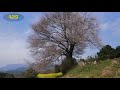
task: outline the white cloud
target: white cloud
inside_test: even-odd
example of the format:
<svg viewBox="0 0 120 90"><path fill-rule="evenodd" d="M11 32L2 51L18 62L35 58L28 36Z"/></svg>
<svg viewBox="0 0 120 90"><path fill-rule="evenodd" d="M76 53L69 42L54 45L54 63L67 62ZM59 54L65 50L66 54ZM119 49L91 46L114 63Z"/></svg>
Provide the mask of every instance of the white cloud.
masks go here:
<svg viewBox="0 0 120 90"><path fill-rule="evenodd" d="M32 13L30 12L28 13L24 12L26 13L22 13L20 14L24 15L24 20L19 22L9 22L4 20L3 18L1 20L0 22L2 22L0 25L0 67L4 65L11 64L21 63L25 63L24 59L31 59L30 55L29 57L29 52L27 48L26 49L27 45L27 44L26 40L28 35L31 34L31 30L32 32L30 25L33 24L33 23L38 21L41 15L41 13ZM2 16L7 13L5 13L3 14L3 12L0 16L2 17L4 17Z"/></svg>
<svg viewBox="0 0 120 90"><path fill-rule="evenodd" d="M100 25L100 29L103 31L108 30L110 23L108 22L104 22L106 23L101 23Z"/></svg>
<svg viewBox="0 0 120 90"><path fill-rule="evenodd" d="M28 35L31 34L31 30L32 31L30 27L31 24L38 21L40 17L41 14L39 13L20 13L25 16L24 21L18 22L14 23L16 22L9 22L2 19L0 26L0 67L4 65L11 64L21 63L25 63L24 59L31 59L30 55L29 57L29 52L27 48L26 49L27 45L27 44L26 40ZM3 16L2 14L1 17Z"/></svg>
<svg viewBox="0 0 120 90"><path fill-rule="evenodd" d="M15 33L13 34L8 35L10 36L6 36L6 38L0 36L0 65L3 65L17 63L25 63L24 61L25 57L26 59L27 57L28 50L26 48L26 44L25 40L20 37L14 37L15 35ZM16 35L17 36L17 33Z"/></svg>
<svg viewBox="0 0 120 90"><path fill-rule="evenodd" d="M110 26L112 26L110 28L112 29L112 33L113 35L117 35L117 37L120 33L120 18L117 19L113 22L112 22Z"/></svg>
<svg viewBox="0 0 120 90"><path fill-rule="evenodd" d="M100 17L99 13L95 13L95 14L98 18L98 20L102 19L100 23L100 31L101 29L100 36L101 38L104 43L105 44L109 44L114 45L112 44L116 45L119 45L120 43L120 16L118 14L114 13L103 13L102 17L101 15Z"/></svg>
<svg viewBox="0 0 120 90"><path fill-rule="evenodd" d="M26 37L28 36L26 35L27 36L23 35L25 33L18 32L16 31L15 33L15 30L18 30L18 31L21 30L20 28L19 30L15 27L13 28L11 27L6 27L9 28L9 32L7 29L5 33L5 30L2 26L2 28L0 28L0 67L1 67L8 64L12 64L27 63L23 60L26 59L30 58L29 57L29 52L27 48L26 49L27 45L25 36ZM14 33L12 30L14 29Z"/></svg>
<svg viewBox="0 0 120 90"><path fill-rule="evenodd" d="M108 21L101 24L101 26L100 26L103 31L108 31L112 32L112 33L115 37L117 35L118 36L120 32L120 17L118 18L113 21Z"/></svg>
<svg viewBox="0 0 120 90"><path fill-rule="evenodd" d="M106 12L91 12L91 15L95 16L100 24L101 23L102 23L106 21L106 20L105 16Z"/></svg>
<svg viewBox="0 0 120 90"><path fill-rule="evenodd" d="M120 16L115 17L114 15L116 15L116 13L112 13L102 12L93 12L91 13L94 17L95 15L98 21L99 23L100 21L100 27L103 32L105 31L109 31L110 29L111 33L112 31L114 35L116 35L120 33ZM114 19L111 19L112 18Z"/></svg>
<svg viewBox="0 0 120 90"><path fill-rule="evenodd" d="M31 13L31 12L30 13L27 13L28 15L26 16L26 19L28 21L30 25L36 22L38 22L43 14L41 12ZM30 16L28 17L28 16ZM28 19L29 18L29 19Z"/></svg>

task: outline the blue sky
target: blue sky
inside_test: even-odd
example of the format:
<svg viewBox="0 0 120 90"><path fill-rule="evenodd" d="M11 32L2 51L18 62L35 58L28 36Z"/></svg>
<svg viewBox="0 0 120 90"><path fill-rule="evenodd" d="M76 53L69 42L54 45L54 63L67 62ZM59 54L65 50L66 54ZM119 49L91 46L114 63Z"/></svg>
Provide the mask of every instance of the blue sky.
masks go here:
<svg viewBox="0 0 120 90"><path fill-rule="evenodd" d="M39 19L43 14L40 12L14 12L20 14L24 16L24 19L20 21L13 22L7 21L4 19L3 18L4 15L11 13L12 12L0 12L0 67L5 65L10 64L25 63L24 59L30 58L29 57L29 52L26 48L27 44L26 41L27 37L30 33L31 29L30 25L38 21ZM113 47L120 45L120 13L118 12L91 12L90 11L91 15L93 15L98 19L98 23L100 23L100 36L104 45L109 44ZM88 47L85 51L85 55L84 53L83 57L87 57L89 55L94 55L98 50L94 48L95 49L89 48Z"/></svg>

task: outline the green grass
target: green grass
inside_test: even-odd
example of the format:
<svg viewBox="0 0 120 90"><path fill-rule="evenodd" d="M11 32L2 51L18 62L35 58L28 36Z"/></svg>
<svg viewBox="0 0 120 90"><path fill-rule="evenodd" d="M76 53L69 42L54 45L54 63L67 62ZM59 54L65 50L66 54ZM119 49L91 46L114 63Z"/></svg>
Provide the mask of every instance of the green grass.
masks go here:
<svg viewBox="0 0 120 90"><path fill-rule="evenodd" d="M112 60L107 60L103 61L100 61L102 62L98 64L94 64L90 63L92 64L87 64L83 67L80 67L79 65L73 68L72 70L68 71L69 72L62 77L63 78L120 78L120 62L116 65L112 64Z"/></svg>

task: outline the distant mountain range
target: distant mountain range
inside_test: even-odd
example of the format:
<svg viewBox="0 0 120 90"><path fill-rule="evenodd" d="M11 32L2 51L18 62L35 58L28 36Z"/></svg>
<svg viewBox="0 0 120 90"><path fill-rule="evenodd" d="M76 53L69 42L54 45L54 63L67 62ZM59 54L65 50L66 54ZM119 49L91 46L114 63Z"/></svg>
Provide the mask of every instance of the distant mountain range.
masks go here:
<svg viewBox="0 0 120 90"><path fill-rule="evenodd" d="M5 72L13 74L18 74L25 71L25 69L26 71L28 66L25 64L10 64L8 65L7 65L3 67L0 68L1 73L2 72Z"/></svg>

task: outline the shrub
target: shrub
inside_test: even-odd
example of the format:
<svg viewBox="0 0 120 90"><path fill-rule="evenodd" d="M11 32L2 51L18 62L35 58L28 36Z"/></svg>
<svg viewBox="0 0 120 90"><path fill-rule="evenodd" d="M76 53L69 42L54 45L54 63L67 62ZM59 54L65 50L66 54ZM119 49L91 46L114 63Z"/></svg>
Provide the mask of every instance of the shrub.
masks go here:
<svg viewBox="0 0 120 90"><path fill-rule="evenodd" d="M61 66L59 65L55 65L55 73L61 72Z"/></svg>
<svg viewBox="0 0 120 90"><path fill-rule="evenodd" d="M53 73L49 74L39 74L38 73L37 78L56 78L62 76L64 74L61 72L57 73Z"/></svg>
<svg viewBox="0 0 120 90"><path fill-rule="evenodd" d="M74 66L78 65L78 63L75 58L72 59L73 65Z"/></svg>
<svg viewBox="0 0 120 90"><path fill-rule="evenodd" d="M77 65L78 64L75 58L71 59L73 60L67 60L66 58L62 61L61 68L62 73L65 73L73 67Z"/></svg>
<svg viewBox="0 0 120 90"><path fill-rule="evenodd" d="M5 78L14 78L14 75L13 74L9 74L7 73Z"/></svg>
<svg viewBox="0 0 120 90"><path fill-rule="evenodd" d="M71 67L71 61L66 59L65 59L62 61L61 68L62 73L66 73Z"/></svg>
<svg viewBox="0 0 120 90"><path fill-rule="evenodd" d="M120 46L117 46L116 49L116 58L119 58L120 56Z"/></svg>
<svg viewBox="0 0 120 90"><path fill-rule="evenodd" d="M27 78L36 78L37 73L33 70L31 69L29 69L24 73L24 77Z"/></svg>
<svg viewBox="0 0 120 90"><path fill-rule="evenodd" d="M5 73L0 72L0 78L14 78L14 75L13 74Z"/></svg>

